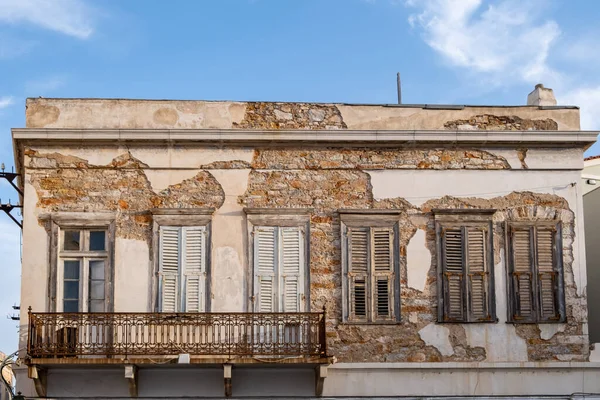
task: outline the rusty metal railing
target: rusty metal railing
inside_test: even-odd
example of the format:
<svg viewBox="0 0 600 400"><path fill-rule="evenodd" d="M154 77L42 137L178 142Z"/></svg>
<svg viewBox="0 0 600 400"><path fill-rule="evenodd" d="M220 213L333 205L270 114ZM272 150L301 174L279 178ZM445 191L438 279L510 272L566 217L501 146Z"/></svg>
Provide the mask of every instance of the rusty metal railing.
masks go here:
<svg viewBox="0 0 600 400"><path fill-rule="evenodd" d="M29 310L28 357L35 358L93 356L160 356L181 354L217 356L326 356L325 311L317 313L109 313L36 313Z"/></svg>

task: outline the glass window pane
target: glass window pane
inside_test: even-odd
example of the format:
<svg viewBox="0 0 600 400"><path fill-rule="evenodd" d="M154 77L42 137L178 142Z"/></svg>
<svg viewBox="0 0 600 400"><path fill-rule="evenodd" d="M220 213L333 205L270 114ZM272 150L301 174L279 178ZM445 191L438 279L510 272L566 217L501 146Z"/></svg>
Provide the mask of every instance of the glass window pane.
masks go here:
<svg viewBox="0 0 600 400"><path fill-rule="evenodd" d="M90 284L90 299L93 300L103 300L104 298L104 281L91 281Z"/></svg>
<svg viewBox="0 0 600 400"><path fill-rule="evenodd" d="M79 310L79 304L78 300L65 300L63 303L63 311L66 312L78 312Z"/></svg>
<svg viewBox="0 0 600 400"><path fill-rule="evenodd" d="M80 250L80 242L81 232L79 231L69 230L65 230L64 233L64 240L63 249L66 250Z"/></svg>
<svg viewBox="0 0 600 400"><path fill-rule="evenodd" d="M65 261L64 262L64 279L79 279L79 272L80 270L79 265L80 267L79 261L67 260Z"/></svg>
<svg viewBox="0 0 600 400"><path fill-rule="evenodd" d="M104 280L104 260L93 260L95 261L90 261L90 278L93 280Z"/></svg>
<svg viewBox="0 0 600 400"><path fill-rule="evenodd" d="M89 250L92 251L104 251L105 249L105 231L91 231L90 233L90 237Z"/></svg>
<svg viewBox="0 0 600 400"><path fill-rule="evenodd" d="M105 311L104 304L104 300L91 300L90 303L90 312L103 312Z"/></svg>
<svg viewBox="0 0 600 400"><path fill-rule="evenodd" d="M70 299L76 300L79 299L79 282L77 281L65 281L64 284L64 292L63 297L65 300Z"/></svg>

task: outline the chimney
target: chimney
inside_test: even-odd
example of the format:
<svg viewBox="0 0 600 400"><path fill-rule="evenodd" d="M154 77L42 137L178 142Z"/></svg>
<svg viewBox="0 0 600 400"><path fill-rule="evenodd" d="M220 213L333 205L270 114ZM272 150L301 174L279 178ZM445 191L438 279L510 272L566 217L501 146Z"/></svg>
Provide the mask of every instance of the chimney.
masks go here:
<svg viewBox="0 0 600 400"><path fill-rule="evenodd" d="M534 106L553 106L557 104L557 102L554 96L552 88L545 88L541 83L536 85L534 90L530 93L527 98L527 105Z"/></svg>

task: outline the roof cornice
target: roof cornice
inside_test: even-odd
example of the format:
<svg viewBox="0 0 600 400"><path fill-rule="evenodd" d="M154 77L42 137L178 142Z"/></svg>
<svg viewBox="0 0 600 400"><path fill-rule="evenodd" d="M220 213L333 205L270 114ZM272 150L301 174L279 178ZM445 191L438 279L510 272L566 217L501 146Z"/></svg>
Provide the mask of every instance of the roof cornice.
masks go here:
<svg viewBox="0 0 600 400"><path fill-rule="evenodd" d="M222 143L233 144L296 143L307 144L354 145L433 144L447 145L458 144L491 145L527 144L533 146L542 146L587 147L595 142L598 134L596 131L475 131L453 130L282 130L204 129L58 129L14 128L12 132L14 143L43 141L44 143L59 142L113 143L118 142L138 142L158 144L168 142L180 144L191 143Z"/></svg>

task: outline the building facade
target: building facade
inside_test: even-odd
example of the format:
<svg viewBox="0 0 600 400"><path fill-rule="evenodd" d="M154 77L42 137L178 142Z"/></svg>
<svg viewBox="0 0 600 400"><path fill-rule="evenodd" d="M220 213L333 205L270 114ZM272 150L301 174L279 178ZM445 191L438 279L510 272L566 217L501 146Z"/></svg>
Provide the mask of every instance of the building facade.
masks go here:
<svg viewBox="0 0 600 400"><path fill-rule="evenodd" d="M578 108L537 105L507 107L315 104L293 103L58 99L28 99L25 129L13 129L16 164L23 177L24 198L21 346L29 349L16 379L23 394L60 398L326 396L331 397L568 395L600 391L600 364L589 362L585 249L580 181L584 150L595 141L596 133L580 132Z"/></svg>

